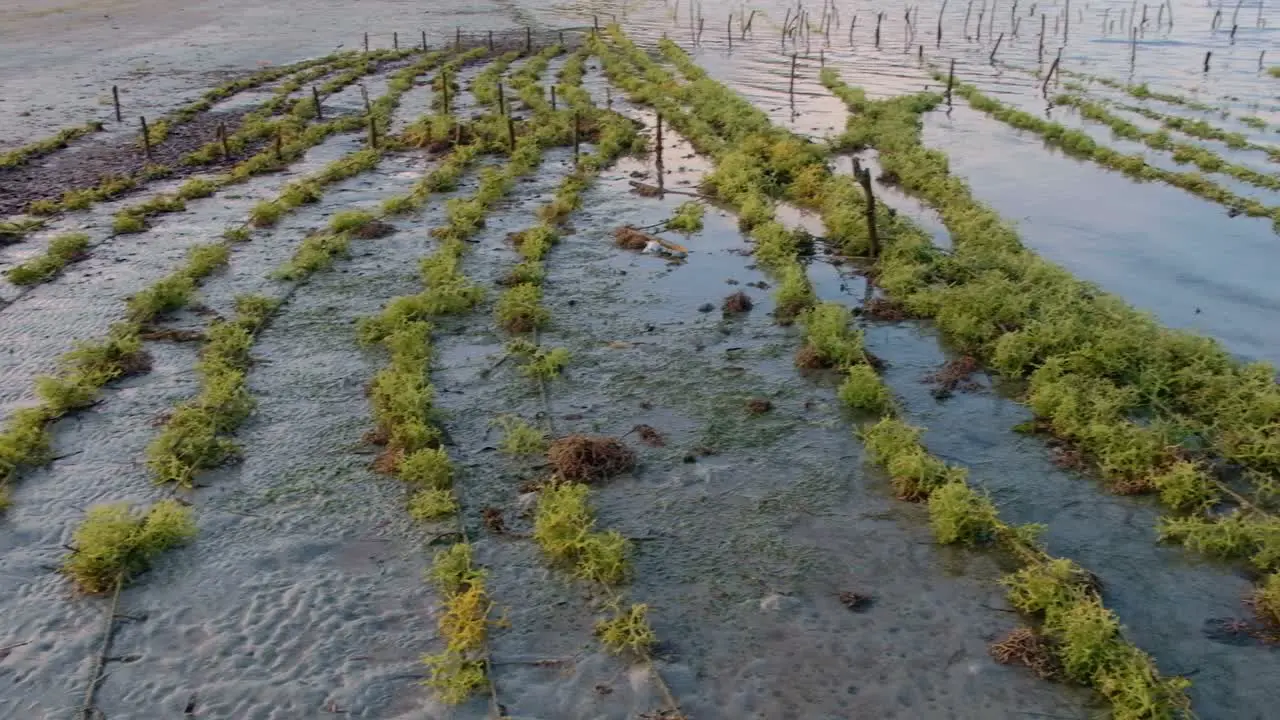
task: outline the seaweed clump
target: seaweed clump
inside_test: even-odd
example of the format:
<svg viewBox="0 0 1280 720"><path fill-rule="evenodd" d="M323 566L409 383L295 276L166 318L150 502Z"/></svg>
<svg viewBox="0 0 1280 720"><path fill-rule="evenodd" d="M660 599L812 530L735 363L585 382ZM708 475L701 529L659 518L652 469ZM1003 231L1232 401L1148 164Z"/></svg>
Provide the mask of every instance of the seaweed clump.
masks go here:
<svg viewBox="0 0 1280 720"><path fill-rule="evenodd" d="M125 503L98 505L89 509L84 520L74 533L74 548L62 565L62 571L71 578L82 591L93 594L108 592L149 568L154 557L165 550L183 544L195 535L196 530L191 517L191 511L174 500L162 500L140 514Z"/></svg>
<svg viewBox="0 0 1280 720"><path fill-rule="evenodd" d="M608 437L574 434L557 439L550 446L547 453L548 460L560 476L569 481L586 483L599 482L632 469L635 465L635 453L618 439Z"/></svg>

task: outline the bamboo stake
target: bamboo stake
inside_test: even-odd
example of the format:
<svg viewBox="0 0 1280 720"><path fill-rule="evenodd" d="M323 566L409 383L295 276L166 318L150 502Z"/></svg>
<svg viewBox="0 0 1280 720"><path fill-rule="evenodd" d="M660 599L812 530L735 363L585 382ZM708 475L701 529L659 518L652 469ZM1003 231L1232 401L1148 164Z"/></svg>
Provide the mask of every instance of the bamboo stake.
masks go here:
<svg viewBox="0 0 1280 720"><path fill-rule="evenodd" d="M794 89L796 73L797 54L793 53L791 57L791 62L789 84L789 95L792 106L794 104Z"/></svg>
<svg viewBox="0 0 1280 720"><path fill-rule="evenodd" d="M1047 97L1047 88L1051 79L1056 71L1058 70L1061 56L1061 49L1059 49L1057 54L1046 75L1042 88L1042 94Z"/></svg>
<svg viewBox="0 0 1280 720"><path fill-rule="evenodd" d="M1041 14L1041 30L1039 38L1038 51L1038 64L1042 65L1043 61L1044 44L1046 28L1047 16Z"/></svg>
<svg viewBox="0 0 1280 720"><path fill-rule="evenodd" d="M940 45L943 33L943 20L948 0L944 0L941 7L938 19L936 34L936 48L940 48Z"/></svg>
<svg viewBox="0 0 1280 720"><path fill-rule="evenodd" d="M991 64L995 64L995 58L999 48L1004 36L1004 32L1001 32L994 46L989 58Z"/></svg>
<svg viewBox="0 0 1280 720"><path fill-rule="evenodd" d="M1212 51L1206 51L1203 64L1203 72L1208 73L1210 69L1210 62Z"/></svg>

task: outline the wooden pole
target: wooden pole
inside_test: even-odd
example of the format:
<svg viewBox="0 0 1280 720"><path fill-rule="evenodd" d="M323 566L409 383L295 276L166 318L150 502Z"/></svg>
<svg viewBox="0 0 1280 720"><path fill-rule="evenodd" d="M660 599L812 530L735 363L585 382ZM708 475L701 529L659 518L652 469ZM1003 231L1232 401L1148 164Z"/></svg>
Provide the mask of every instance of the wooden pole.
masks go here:
<svg viewBox="0 0 1280 720"><path fill-rule="evenodd" d="M393 51L399 51L398 42L398 32L393 32Z"/></svg>
<svg viewBox="0 0 1280 720"><path fill-rule="evenodd" d="M377 121L375 116L369 114L368 121L368 140L370 148L376 150L378 146L377 125Z"/></svg>
<svg viewBox="0 0 1280 720"><path fill-rule="evenodd" d="M580 129L580 111L574 110L574 117L572 137L573 152L575 169L579 161L579 147L580 143L579 139Z"/></svg>
<svg viewBox="0 0 1280 720"><path fill-rule="evenodd" d="M525 54L531 54L532 50L532 45L531 28L526 26L526 35Z"/></svg>
<svg viewBox="0 0 1280 720"><path fill-rule="evenodd" d="M460 51L461 45L461 31L460 27L455 27L455 51Z"/></svg>
<svg viewBox="0 0 1280 720"><path fill-rule="evenodd" d="M516 143L514 121L511 115L507 115L506 119L507 123L507 129L510 151L514 154Z"/></svg>
<svg viewBox="0 0 1280 720"><path fill-rule="evenodd" d="M366 32L363 36L363 42L364 52L367 53L369 52L369 42L368 33Z"/></svg>
<svg viewBox="0 0 1280 720"><path fill-rule="evenodd" d="M732 13L730 13L728 17L726 29L726 34L728 45L728 49L732 51Z"/></svg>
<svg viewBox="0 0 1280 720"><path fill-rule="evenodd" d="M224 161L229 161L231 156L225 123L219 123L217 130L217 135L221 145L223 154Z"/></svg>
<svg viewBox="0 0 1280 720"><path fill-rule="evenodd" d="M875 42L875 46L877 49L880 47L881 27L883 16L883 12L877 13L877 19L874 37Z"/></svg>
<svg viewBox="0 0 1280 720"><path fill-rule="evenodd" d="M1047 90L1049 83L1059 66L1061 55L1061 50L1060 48L1045 77L1042 87L1042 94L1047 97Z"/></svg>
<svg viewBox="0 0 1280 720"><path fill-rule="evenodd" d="M427 41L426 36L425 30L422 30L421 33L422 51L425 53L428 49Z"/></svg>
<svg viewBox="0 0 1280 720"><path fill-rule="evenodd" d="M1044 43L1046 28L1047 17L1043 13L1041 16L1041 30L1039 38L1038 53L1038 64L1043 64L1043 59Z"/></svg>
<svg viewBox="0 0 1280 720"><path fill-rule="evenodd" d="M950 68L948 78L946 93L947 102L949 107L952 106L952 95L955 73L955 59L953 58L950 62Z"/></svg>
<svg viewBox="0 0 1280 720"><path fill-rule="evenodd" d="M663 138L663 118L659 111L656 115L656 136L655 141L656 161L656 165L659 178L662 178L664 165L663 158L663 149L664 145Z"/></svg>
<svg viewBox="0 0 1280 720"><path fill-rule="evenodd" d="M1001 32L994 46L989 58L991 64L995 64L996 53L997 53L1004 36L1004 32Z"/></svg>
<svg viewBox="0 0 1280 720"><path fill-rule="evenodd" d="M366 87L362 84L360 88L367 114L371 112L371 104L369 98L368 92Z"/></svg>
<svg viewBox="0 0 1280 720"><path fill-rule="evenodd" d="M283 140L282 138L283 132L278 126L277 128L274 141L274 151L277 162L283 162Z"/></svg>
<svg viewBox="0 0 1280 720"><path fill-rule="evenodd" d="M488 49L491 54L494 50L493 30L488 31L487 39Z"/></svg>
<svg viewBox="0 0 1280 720"><path fill-rule="evenodd" d="M551 106L553 111L557 109L557 92L556 87L554 84L550 86L550 98Z"/></svg>
<svg viewBox="0 0 1280 720"><path fill-rule="evenodd" d="M149 134L149 128L145 116L140 117L145 158L150 161L152 157L152 152Z"/></svg>
<svg viewBox="0 0 1280 720"><path fill-rule="evenodd" d="M313 101L315 109L317 120L323 120L321 101L316 86L312 85L312 89Z"/></svg>
<svg viewBox="0 0 1280 720"><path fill-rule="evenodd" d="M875 201L870 172L862 167L859 159L855 157L853 161L853 168L855 177L862 186L865 197L865 209L868 234L869 254L872 259L878 258L880 251L880 246L876 224L875 209Z"/></svg>
<svg viewBox="0 0 1280 720"><path fill-rule="evenodd" d="M443 112L448 115L449 112L449 107L450 79L447 72L441 72L442 90L442 100Z"/></svg>
<svg viewBox="0 0 1280 720"><path fill-rule="evenodd" d="M941 7L936 30L936 48L940 48L941 39L943 34L943 20L948 0L944 0Z"/></svg>
<svg viewBox="0 0 1280 720"><path fill-rule="evenodd" d="M797 54L793 53L791 57L791 61L789 85L789 95L791 99L791 102L794 106L794 87L796 74Z"/></svg>
<svg viewBox="0 0 1280 720"><path fill-rule="evenodd" d="M113 85L112 88L113 101L116 119L118 123L122 121L122 117L118 86Z"/></svg>
<svg viewBox="0 0 1280 720"><path fill-rule="evenodd" d="M1204 73L1208 73L1210 69L1210 62L1212 51L1207 51L1204 58L1203 69Z"/></svg>
<svg viewBox="0 0 1280 720"><path fill-rule="evenodd" d="M502 82L497 82L497 96L498 110L500 115L506 114L505 111L505 100L504 87Z"/></svg>
<svg viewBox="0 0 1280 720"><path fill-rule="evenodd" d="M612 94L611 87L606 86L606 105L608 109L612 109Z"/></svg>

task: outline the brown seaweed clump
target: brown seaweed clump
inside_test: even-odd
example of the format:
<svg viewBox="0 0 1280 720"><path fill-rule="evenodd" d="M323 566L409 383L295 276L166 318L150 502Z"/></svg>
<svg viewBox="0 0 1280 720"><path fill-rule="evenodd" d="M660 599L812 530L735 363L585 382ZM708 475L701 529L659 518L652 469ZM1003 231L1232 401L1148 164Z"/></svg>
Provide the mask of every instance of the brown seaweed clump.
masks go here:
<svg viewBox="0 0 1280 720"><path fill-rule="evenodd" d="M549 462L561 477L568 481L588 483L601 481L632 469L635 465L635 453L618 439L604 436L589 436L575 434L556 439L549 448L547 455Z"/></svg>
<svg viewBox="0 0 1280 720"><path fill-rule="evenodd" d="M1029 668L1041 678L1051 680L1061 677L1062 669L1049 640L1028 628L1020 627L1012 631L1003 639L991 645L989 649L992 656L998 663L1023 665Z"/></svg>
<svg viewBox="0 0 1280 720"><path fill-rule="evenodd" d="M750 297L745 293L740 291L727 296L722 303L722 312L726 315L737 314L749 311L753 308L753 302Z"/></svg>
<svg viewBox="0 0 1280 720"><path fill-rule="evenodd" d="M622 226L615 229L614 233L615 245L622 249L636 251L643 250L650 241L657 241L656 237L631 227L627 226Z"/></svg>

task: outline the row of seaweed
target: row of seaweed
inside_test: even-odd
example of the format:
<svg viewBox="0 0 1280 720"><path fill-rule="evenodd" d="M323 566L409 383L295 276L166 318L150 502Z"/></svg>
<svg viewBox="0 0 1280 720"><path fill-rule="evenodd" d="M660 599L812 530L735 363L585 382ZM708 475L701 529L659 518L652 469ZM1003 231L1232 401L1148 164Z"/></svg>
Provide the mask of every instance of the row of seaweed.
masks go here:
<svg viewBox="0 0 1280 720"><path fill-rule="evenodd" d="M10 489L23 467L39 465L51 460L49 426L60 417L96 403L103 386L122 377L149 370L149 361L142 347L142 333L163 316L190 305L199 282L226 264L234 245L249 240L249 235L240 228L231 228L221 242L193 245L183 266L127 299L125 321L113 325L106 338L80 344L60 359L57 373L37 378L34 389L39 405L14 411L0 432L0 509L8 506ZM280 271L283 278L296 280L303 274L325 266L325 259L340 253L342 245L325 236L323 240L306 239L291 264ZM326 185L371 167L378 159L376 152L359 152L336 161L306 182L317 189ZM190 470L159 472L162 467L178 468L174 448L162 453L153 448L152 466L164 479L187 479L200 464L190 463ZM201 443L218 447L222 441L215 432L200 439ZM227 386L216 376L208 385L215 388ZM213 427L226 425L216 417L209 418ZM338 234L349 232L356 228L344 226ZM188 429L204 431L208 424ZM202 457L193 450L186 457ZM389 114L396 103L384 106Z"/></svg>
<svg viewBox="0 0 1280 720"><path fill-rule="evenodd" d="M190 165L206 165L220 159L227 160L247 150L254 142L271 138L276 145L258 151L213 179L195 178L184 185L174 194L160 194L146 201L125 208L116 214L115 233L139 232L145 229L145 219L150 215L183 210L183 200L204 197L205 193L246 180L251 176L282 169L308 149L333 133L358 130L365 126L364 118L349 115L334 118L328 122L308 123L315 115L315 99L310 97L290 101L290 96L301 84L343 68L342 72L320 88L326 96L339 91L379 68L382 60L407 56L412 51L403 51L385 56L369 57L352 53L343 53L302 70L292 81L281 84L267 101L244 116L239 129L226 137L226 143L216 139L188 155L183 162ZM31 215L45 217L64 212L87 209L96 203L114 199L138 187L141 183L170 175L171 168L149 163L138 176L116 175L101 178L98 184L87 188L67 190L60 198L33 201L26 209ZM158 142L169 126L164 120L149 127ZM272 118L287 106L285 116Z"/></svg>
<svg viewBox="0 0 1280 720"><path fill-rule="evenodd" d="M502 115L497 110L497 89L503 73L520 54L507 53L485 67L472 82L472 96L489 111L465 124L451 116L447 101L440 95L439 112L428 122L417 123L405 132L419 146L449 148L437 168L406 196L389 200L389 210L404 214L422 206L430 192L454 188L461 173L481 154L505 154L504 166L484 170L478 191L469 199L454 198L446 202L448 225L431 230L441 246L418 263L424 290L390 300L379 314L360 321L358 332L361 345L381 345L388 353L388 364L376 373L368 391L375 429L367 437L383 448L374 468L399 479L406 487L408 513L417 520L427 521L456 516L459 540L435 554L428 577L443 598L438 623L446 647L422 658L430 673L426 682L443 702L454 704L464 701L477 689L488 685L493 696L488 640L494 606L485 585L486 571L475 564L451 458L444 447L431 377L433 322L443 316L465 313L481 301L485 292L464 274L460 265L466 239L482 227L484 216L512 186L516 177L536 170L542 150L534 134L524 133L514 148L498 139L506 136ZM457 96L452 77L442 77L441 90ZM544 50L539 59L562 52L558 46Z"/></svg>
<svg viewBox="0 0 1280 720"><path fill-rule="evenodd" d="M230 80L203 92L200 98L181 107L150 125L152 145L162 141L172 127L188 122L217 103L245 91L250 90L288 75L330 65L350 53L334 53L327 56L264 69L236 79ZM104 127L102 122L96 121L63 129L53 135L0 154L0 169L17 167L66 147L73 141L90 133L102 131ZM301 86L303 80L292 87L291 92Z"/></svg>
<svg viewBox="0 0 1280 720"><path fill-rule="evenodd" d="M652 665L652 651L658 640L648 621L648 605L628 602L621 588L628 578L632 543L618 532L597 529L597 519L590 505L590 486L631 469L636 455L617 439L573 434L547 441L554 433L549 407L545 408L546 432L513 417L499 418L506 433L502 448L510 455L540 455L544 453L553 474L536 484L538 495L534 511L533 538L552 565L563 569L601 593L610 616L596 621L595 632L609 653L630 655L642 662L666 698L668 718L681 717L678 704ZM536 210L537 224L507 236L521 261L498 282L506 287L494 306L495 323L513 336L507 347L508 353L525 358L521 373L535 381L544 403L549 404L549 384L567 365L571 357L567 348L543 348L538 339L539 332L551 319L550 312L541 304L546 259L572 213L581 205L583 193L592 185L601 170L625 155L644 152L644 141L633 122L612 111L597 109L580 85L586 57L601 46L593 35L581 52L575 53L564 66L558 91L579 123L592 129L593 151L575 159L575 168L561 183L552 198ZM526 86L519 93L527 105L549 111L539 88Z"/></svg>
<svg viewBox="0 0 1280 720"><path fill-rule="evenodd" d="M1141 153L1126 154L1096 141L1087 133L1015 108L983 93L975 85L956 81L953 86L955 93L966 99L971 107L1015 128L1036 133L1049 145L1073 156L1087 159L1140 181L1156 180L1225 206L1233 213L1270 219L1276 232L1280 233L1280 208L1234 192L1197 172L1172 171L1150 164ZM1073 95L1062 95L1058 99L1060 103L1078 107L1084 116L1107 124L1117 136L1142 142L1153 148L1172 150L1174 162L1193 163L1207 172L1219 172L1263 188L1272 189L1280 184L1275 177L1240 165L1227 162L1209 150L1185 143L1175 143L1166 134L1145 131L1106 110L1101 105ZM945 83L949 77L936 70L933 77Z"/></svg>
<svg viewBox="0 0 1280 720"><path fill-rule="evenodd" d="M900 218L890 227L888 249L876 268L878 284L908 312L932 319L952 344L1007 377L1027 381L1026 399L1043 430L1074 447L1115 492L1152 493L1174 514L1160 521L1161 537L1216 556L1245 559L1266 574L1254 605L1264 619L1280 622L1280 521L1271 514L1280 488L1275 479L1280 469L1280 392L1273 369L1263 363L1240 363L1212 339L1161 327L1155 320L1037 256L1022 245L1015 230L992 209L974 198L966 183L949 172L945 154L925 148L920 141L921 114L941 101L938 95L920 94L873 102L828 71L823 80L855 113L837 144L845 150L876 149L883 168L897 178L903 190L936 208L950 232L955 249L948 253L932 246L925 234Z"/></svg>
<svg viewBox="0 0 1280 720"><path fill-rule="evenodd" d="M364 170L370 162L376 162L379 150L376 144L365 152L351 154L311 177L290 183L278 197L255 205L245 226L229 231L247 240L247 226L266 227L275 224L281 216L304 204L316 202L323 186ZM249 175L240 175L241 166L237 166L229 175L213 178L193 178L182 185L174 195L160 194L142 203L124 208L117 213L112 226L115 233L141 232L147 229L147 218L158 214L185 210L187 200L206 198ZM89 247L88 237L78 232L55 237L42 255L6 271L6 277L16 285L31 285L52 280L70 263L85 258ZM389 81L387 94L373 101L367 122L387 124L402 94L412 87L413 79L440 62L442 52L433 52L395 73ZM307 140L287 152L290 160L298 158L313 143L318 143L330 134L352 129L336 124L313 127L314 132ZM396 146L392 137L380 144L383 148ZM263 153L245 162L254 164ZM254 173L268 170L246 170ZM272 153L271 160L279 159Z"/></svg>
<svg viewBox="0 0 1280 720"><path fill-rule="evenodd" d="M785 199L823 214L831 242L838 242L851 254L863 256L878 249L869 244L863 214L867 201L859 189L828 170L829 151L775 127L745 100L705 75L677 46L665 40L660 46L663 55L690 79L682 85L615 29L610 34L616 51L606 64L606 71L636 99L652 105L701 152L711 156L716 166L703 188L739 211L740 225L754 240L758 260L778 278L777 303L782 319L800 319L806 343L799 357L803 363L838 367L845 377L838 393L845 405L890 417L861 433L873 458L885 465L898 493L906 499L927 500L936 537L942 543L998 544L1013 549L1023 568L1005 579L1013 604L1039 620L1041 632L1051 640L1054 656L1071 669L1065 677L1091 686L1110 700L1116 718L1175 717L1189 713L1184 678L1161 678L1150 658L1126 639L1114 614L1104 607L1087 574L1066 560L1051 558L1035 543L1036 528L1015 528L1002 523L992 503L966 483L965 472L931 456L919 442L919 431L893 419L894 403L862 347L861 334L850 328L851 313L838 304L818 304L798 257L798 239L770 218L774 202ZM890 255L909 251L912 242L928 244L928 238L890 214L877 212L877 226L886 243L876 269L879 273Z"/></svg>

